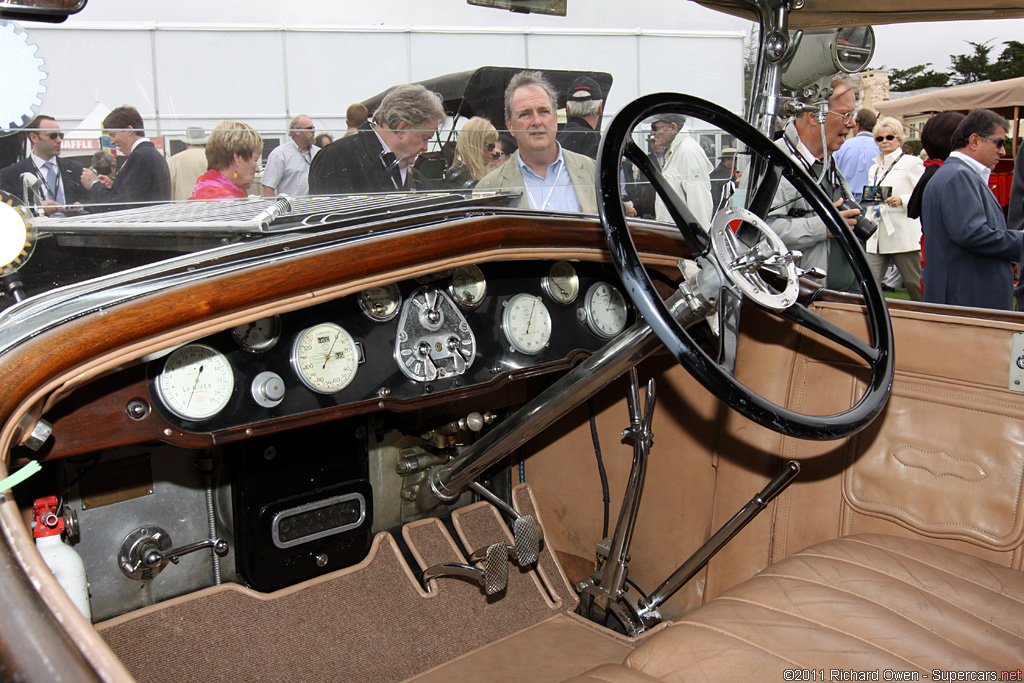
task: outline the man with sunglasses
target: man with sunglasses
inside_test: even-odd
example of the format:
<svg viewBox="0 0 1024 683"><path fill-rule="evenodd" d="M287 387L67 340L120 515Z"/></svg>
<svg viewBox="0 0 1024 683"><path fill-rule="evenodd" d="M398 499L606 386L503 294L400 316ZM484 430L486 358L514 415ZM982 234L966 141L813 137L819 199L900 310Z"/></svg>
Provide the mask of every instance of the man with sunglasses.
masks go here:
<svg viewBox="0 0 1024 683"><path fill-rule="evenodd" d="M951 142L954 150L925 187L922 203L922 220L925 252L924 299L929 302L972 307L1012 310L1014 277L1012 264L1021 262L1024 233L1008 229L1002 209L988 185L989 175L1005 152L1005 140L1009 124L1004 118L989 110L974 110L967 115L954 131Z"/></svg>
<svg viewBox="0 0 1024 683"><path fill-rule="evenodd" d="M27 127L27 137L32 151L27 158L0 171L0 189L23 200L28 204L37 204L35 195L24 196L23 173L30 173L40 179L39 192L43 199L39 204L47 215L61 215L66 211L65 206L78 205L87 200L88 194L78 181L84 167L76 162L59 158L64 135L56 121L52 117L40 114Z"/></svg>

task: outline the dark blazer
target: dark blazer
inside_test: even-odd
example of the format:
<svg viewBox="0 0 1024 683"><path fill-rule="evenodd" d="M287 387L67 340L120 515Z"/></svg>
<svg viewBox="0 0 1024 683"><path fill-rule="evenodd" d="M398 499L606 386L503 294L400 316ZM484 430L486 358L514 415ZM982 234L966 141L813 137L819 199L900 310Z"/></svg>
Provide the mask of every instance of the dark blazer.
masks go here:
<svg viewBox="0 0 1024 683"><path fill-rule="evenodd" d="M64 188L65 200L66 204L83 203L89 202L89 194L81 184L82 165L72 160L64 159L58 156L56 160L58 169ZM21 175L25 172L30 172L43 177L42 172L37 170L31 158L26 159L0 170L0 189L23 200L28 204L28 198L24 197Z"/></svg>
<svg viewBox="0 0 1024 683"><path fill-rule="evenodd" d="M1024 233L1008 230L1002 210L992 191L977 173L961 159L951 156L934 174L925 189L922 204L922 224L924 228L924 299L928 302L997 309L1012 310L1013 276L1012 263L1021 261Z"/></svg>
<svg viewBox="0 0 1024 683"><path fill-rule="evenodd" d="M115 177L112 188L107 188L101 183L95 183L89 191L92 202L107 204L102 210L109 210L125 208L140 203L154 203L170 201L172 197L170 171L166 160L151 142L142 142L129 155Z"/></svg>
<svg viewBox="0 0 1024 683"><path fill-rule="evenodd" d="M368 121L354 134L343 137L322 149L313 157L308 176L310 194L358 194L428 189L428 183L419 172L411 168L407 169L406 182L402 183L400 172L393 153L382 154L384 149Z"/></svg>
<svg viewBox="0 0 1024 683"><path fill-rule="evenodd" d="M596 160L601 138L601 132L593 129L585 119L579 117L569 116L564 126L558 134L556 140L566 149L584 155Z"/></svg>

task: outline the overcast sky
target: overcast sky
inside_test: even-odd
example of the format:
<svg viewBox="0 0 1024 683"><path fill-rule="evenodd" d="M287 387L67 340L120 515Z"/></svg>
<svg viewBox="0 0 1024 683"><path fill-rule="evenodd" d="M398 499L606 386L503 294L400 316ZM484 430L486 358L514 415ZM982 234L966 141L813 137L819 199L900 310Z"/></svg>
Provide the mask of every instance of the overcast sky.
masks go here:
<svg viewBox="0 0 1024 683"><path fill-rule="evenodd" d="M993 62L1003 50L1003 42L1010 40L1024 41L1024 19L998 20L918 23L875 26L877 45L871 66L904 69L920 64L931 62L935 71L946 71L951 67L950 55L973 54L973 48L967 41L983 43L991 40L992 50L990 58Z"/></svg>

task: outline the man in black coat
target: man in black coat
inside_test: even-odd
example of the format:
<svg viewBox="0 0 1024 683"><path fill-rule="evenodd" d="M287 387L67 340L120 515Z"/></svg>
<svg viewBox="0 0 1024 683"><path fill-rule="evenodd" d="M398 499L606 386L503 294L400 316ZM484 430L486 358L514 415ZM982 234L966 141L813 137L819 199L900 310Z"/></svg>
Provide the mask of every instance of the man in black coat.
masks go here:
<svg viewBox="0 0 1024 683"><path fill-rule="evenodd" d="M601 136L599 127L603 110L603 94L599 85L594 79L584 76L576 79L571 85L566 95L566 108L567 120L557 137L557 141L566 149L589 157L596 160Z"/></svg>
<svg viewBox="0 0 1024 683"><path fill-rule="evenodd" d="M104 176L98 176L90 169L85 169L81 175L81 185L88 189L92 202L104 205L103 210L127 208L133 205L166 202L172 199L171 179L168 165L164 157L145 135L142 117L134 107L122 106L114 109L103 119L103 127L118 150L126 159L115 179Z"/></svg>
<svg viewBox="0 0 1024 683"><path fill-rule="evenodd" d="M313 158L309 173L309 194L359 194L426 189L430 187L424 177L412 168L415 158L425 150L445 115L439 95L419 85L400 85L385 96L371 121L364 123L355 134L343 137L322 150Z"/></svg>
<svg viewBox="0 0 1024 683"><path fill-rule="evenodd" d="M40 114L27 127L27 136L32 150L27 158L0 171L0 189L23 200L26 204L35 205L38 197L31 192L25 197L22 173L30 173L38 179L39 196L43 197L39 204L47 215L61 215L66 212L79 211L81 203L88 201L88 194L79 182L83 166L77 162L60 158L64 134L55 120L49 116Z"/></svg>

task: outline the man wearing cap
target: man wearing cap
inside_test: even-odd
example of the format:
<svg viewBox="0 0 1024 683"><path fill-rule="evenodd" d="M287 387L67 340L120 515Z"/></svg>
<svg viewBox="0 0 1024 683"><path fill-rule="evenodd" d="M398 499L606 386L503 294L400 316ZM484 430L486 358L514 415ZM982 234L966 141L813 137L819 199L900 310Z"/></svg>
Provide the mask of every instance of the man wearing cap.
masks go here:
<svg viewBox="0 0 1024 683"><path fill-rule="evenodd" d="M78 182L83 167L76 162L60 158L64 134L55 120L48 115L38 115L27 127L27 137L32 150L27 158L0 171L0 189L10 194L21 198L28 204L35 204L34 196L23 197L22 173L29 173L39 179L40 205L47 215L59 214L61 206L77 204L87 200L88 195Z"/></svg>
<svg viewBox="0 0 1024 683"><path fill-rule="evenodd" d="M186 149L171 156L167 162L171 177L172 197L173 201L185 201L191 196L198 178L208 170L205 148L208 138L202 126L188 126L185 131L184 141L188 145Z"/></svg>
<svg viewBox="0 0 1024 683"><path fill-rule="evenodd" d="M669 113L660 115L651 124L653 142L668 150L662 170L662 174L703 227L709 230L713 211L710 175L713 168L702 148L690 134L682 129L687 119L684 115ZM658 221L671 221L667 207L659 197L656 202L655 215Z"/></svg>
<svg viewBox="0 0 1024 683"><path fill-rule="evenodd" d="M518 149L506 163L487 174L477 185L476 192L512 191L522 193L521 207L541 210L592 213L597 213L597 202L595 186L595 160L563 148L556 139L557 112L557 95L551 83L539 72L524 71L514 75L505 91L505 106L506 126L518 145Z"/></svg>
<svg viewBox="0 0 1024 683"><path fill-rule="evenodd" d="M601 136L598 129L603 111L603 94L598 83L594 79L584 76L574 80L566 95L566 106L567 120L565 125L557 136L557 140L563 148L589 157L596 160Z"/></svg>
<svg viewBox="0 0 1024 683"><path fill-rule="evenodd" d="M315 125L307 115L297 115L289 124L289 139L277 147L269 154L264 172L261 180L263 197L272 197L278 194L283 194L294 197L309 194L308 179L312 161L320 148L313 144L315 133Z"/></svg>

